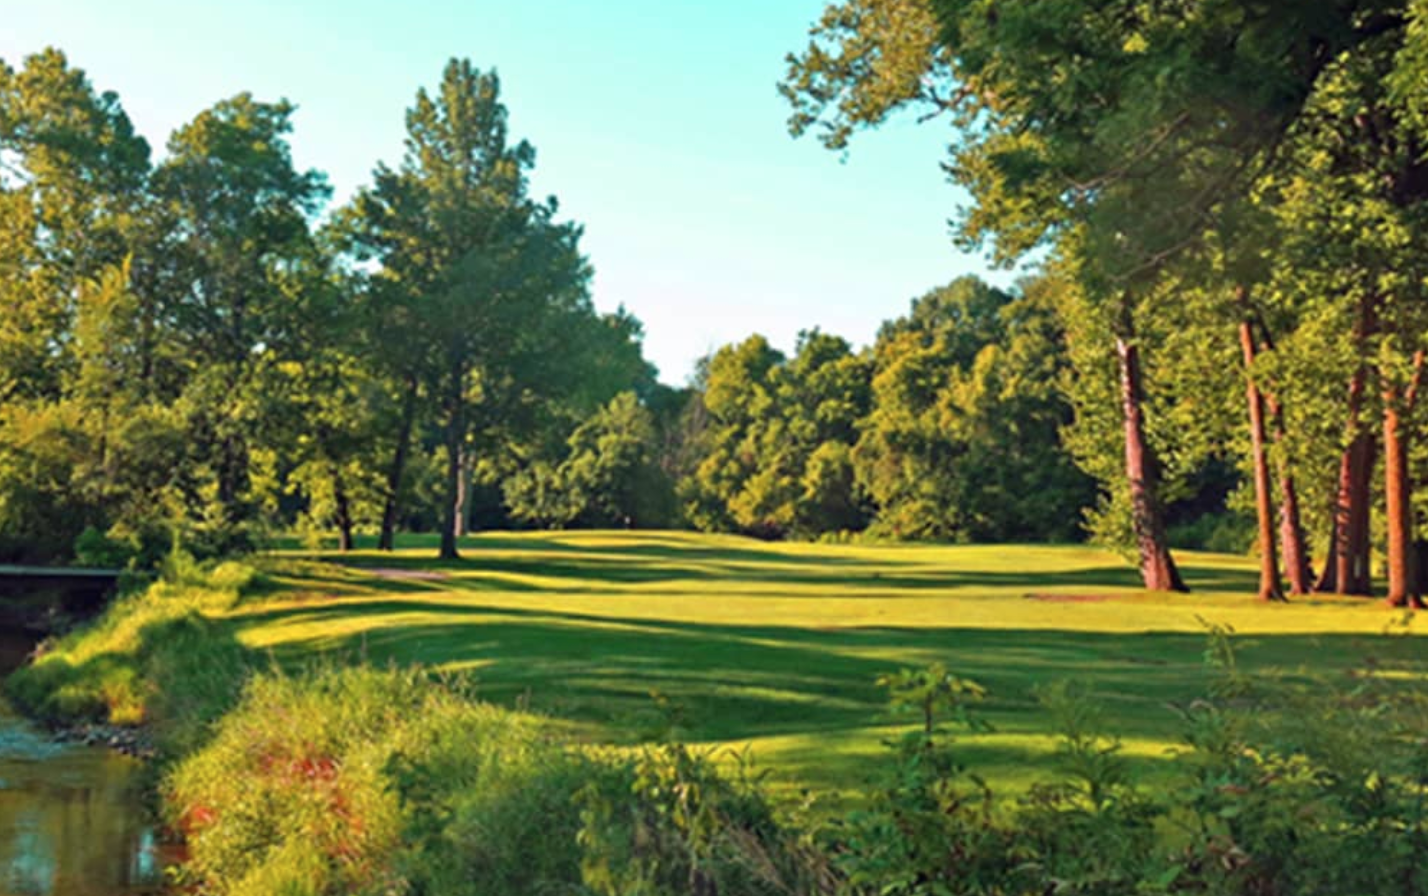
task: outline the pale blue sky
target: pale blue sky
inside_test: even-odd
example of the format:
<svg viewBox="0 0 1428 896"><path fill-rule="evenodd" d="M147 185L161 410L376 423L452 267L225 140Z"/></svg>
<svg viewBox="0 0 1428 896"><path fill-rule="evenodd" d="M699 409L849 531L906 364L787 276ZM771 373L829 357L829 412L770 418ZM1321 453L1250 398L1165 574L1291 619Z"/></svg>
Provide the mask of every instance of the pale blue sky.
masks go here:
<svg viewBox="0 0 1428 896"><path fill-rule="evenodd" d="M13 65L44 45L57 45L103 89L115 90L138 127L160 151L170 131L218 99L249 89L260 99L288 98L299 106L292 140L298 164L327 171L338 203L368 179L375 161L400 159L404 111L420 85L433 85L451 55L500 70L513 132L537 147L536 191L558 196L564 214L586 225L585 249L595 266L594 301L605 310L623 303L646 324L646 351L668 383L682 383L700 354L758 331L789 351L799 330L816 326L865 345L883 319L903 312L910 298L966 272L985 273L983 260L961 254L951 245L946 222L962 199L939 170L947 135L945 123L917 125L909 116L856 139L846 164L809 137L795 142L786 133L787 108L775 89L786 53L801 46L824 0L529 0L415 0L402 4L360 0L205 2L181 0L2 0L0 9L0 57Z"/></svg>

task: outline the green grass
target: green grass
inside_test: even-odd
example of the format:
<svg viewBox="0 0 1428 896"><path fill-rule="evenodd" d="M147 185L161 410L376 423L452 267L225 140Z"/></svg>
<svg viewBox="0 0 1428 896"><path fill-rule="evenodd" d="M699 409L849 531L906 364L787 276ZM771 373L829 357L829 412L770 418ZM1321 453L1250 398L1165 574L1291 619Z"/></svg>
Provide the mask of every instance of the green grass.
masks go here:
<svg viewBox="0 0 1428 896"><path fill-rule="evenodd" d="M1085 547L981 546L837 546L782 544L682 533L491 534L465 540L461 562L437 563L429 539L411 539L396 554L280 552L269 561L269 588L216 615L237 643L292 667L320 655L469 671L478 679L480 695L498 704L525 705L554 717L588 740L630 744L675 726L684 740L748 748L781 786L836 790L860 786L887 737L912 720L888 716L874 678L884 671L938 661L991 690L983 712L996 731L964 738L963 757L988 779L1015 788L1040 774L1055 744L1033 695L1037 685L1068 678L1090 681L1103 700L1108 724L1151 777L1179 736L1174 708L1204 693L1205 621L1228 625L1241 635L1242 663L1251 670L1345 672L1371 661L1421 671L1422 640L1384 634L1400 617L1373 603L1329 599L1266 607L1252 600L1256 568L1243 558L1188 553L1181 558L1192 596L1149 595L1138 589L1135 572L1117 555Z"/></svg>

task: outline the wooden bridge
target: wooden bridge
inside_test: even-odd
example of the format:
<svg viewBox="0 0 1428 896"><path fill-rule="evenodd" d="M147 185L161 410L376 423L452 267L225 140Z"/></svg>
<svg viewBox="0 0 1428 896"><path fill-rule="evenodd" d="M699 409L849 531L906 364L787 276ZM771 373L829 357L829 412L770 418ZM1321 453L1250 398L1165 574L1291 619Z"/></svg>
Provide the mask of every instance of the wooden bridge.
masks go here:
<svg viewBox="0 0 1428 896"><path fill-rule="evenodd" d="M11 565L0 564L0 624L27 627L46 628L56 620L90 615L98 611L116 590L122 570Z"/></svg>

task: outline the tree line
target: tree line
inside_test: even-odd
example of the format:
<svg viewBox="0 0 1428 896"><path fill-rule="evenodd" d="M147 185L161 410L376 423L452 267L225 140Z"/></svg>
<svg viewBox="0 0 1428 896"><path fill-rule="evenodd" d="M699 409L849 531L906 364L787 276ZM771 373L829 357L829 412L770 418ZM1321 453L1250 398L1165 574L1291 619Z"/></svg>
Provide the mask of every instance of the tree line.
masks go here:
<svg viewBox="0 0 1428 896"><path fill-rule="evenodd" d="M220 553L247 548L278 526L304 522L335 527L348 547L356 527L369 522L387 547L400 525L439 528L444 556L454 556L476 456L507 464L624 392L648 393L655 373L641 355L639 322L626 313L597 314L589 298L590 266L579 248L580 227L559 217L556 201L529 195L533 147L509 136L496 75L453 59L435 92L420 91L406 117L406 151L399 166L376 165L371 182L343 207L323 214L329 190L321 172L297 170L288 145L293 105L240 95L217 103L174 132L158 163L112 93L100 92L54 49L29 56L19 69L0 64L0 487L0 554L20 559L163 553L177 541L195 552Z"/></svg>
<svg viewBox="0 0 1428 896"><path fill-rule="evenodd" d="M1166 537L1166 508L1189 471L1219 443L1240 455L1257 522L1261 598L1322 591L1367 595L1375 545L1384 554L1390 603L1422 603L1416 518L1424 509L1421 385L1428 321L1428 5L1420 0L1231 3L1042 0L996 5L970 0L842 0L828 5L804 50L791 55L783 85L795 134L815 131L830 148L843 150L854 133L908 107L951 122L946 171L971 197L956 221L958 238L1006 263L1040 251L1074 292L1065 320L1076 373L1073 451L1106 487L1096 523L1135 542L1147 588L1183 589ZM1317 577L1309 558L1324 546Z"/></svg>
<svg viewBox="0 0 1428 896"><path fill-rule="evenodd" d="M1428 330L1424 250L1428 68L1423 5L1346 3L1311 11L1287 1L1249 8L1123 3L1093 12L1066 0L1040 0L1005 9L947 0L848 0L830 5L783 81L795 134L817 128L830 148L908 105L953 119L948 171L973 200L958 219L959 239L1004 263L1038 257L1037 272L1006 290L966 277L918 298L864 350L811 328L787 357L758 335L710 354L686 389L663 386L642 353L639 320L593 310L580 228L527 186L535 150L509 135L497 76L456 59L406 113L406 154L333 210L322 174L295 169L287 143L293 106L240 96L219 103L176 131L158 163L111 93L101 93L55 49L0 71L0 471L0 554L10 558L158 554L175 544L214 554L249 547L276 530L338 531L344 549L364 530L389 550L399 529L438 531L446 558L469 527L691 527L772 537L849 536L960 541L1059 541L1091 536L1136 551L1147 588L1183 589L1170 541L1244 549L1233 520L1250 519L1265 599L1320 590L1366 595L1375 551L1386 557L1390 601L1412 603L1422 591L1415 517L1428 503L1419 385Z"/></svg>
<svg viewBox="0 0 1428 896"><path fill-rule="evenodd" d="M534 148L509 136L497 76L453 59L435 91L420 90L406 116L406 153L398 166L376 165L370 182L342 207L328 210L324 175L295 168L288 143L294 107L241 95L218 103L175 132L158 162L112 93L99 92L58 50L0 69L1 284L8 312L0 323L0 555L5 559L152 562L177 544L200 555L243 551L291 529L337 534L345 550L366 530L387 550L400 529L440 532L442 557L455 557L459 537L473 527L676 527L790 538L857 533L940 540L1065 540L1080 536L1080 511L1095 492L1058 441L1072 411L1060 388L1068 359L1050 291L1034 281L1009 293L968 277L918 299L865 350L811 329L787 358L758 335L705 357L688 389L663 386L642 353L638 319L593 311L579 225L560 219L556 200L529 195Z"/></svg>

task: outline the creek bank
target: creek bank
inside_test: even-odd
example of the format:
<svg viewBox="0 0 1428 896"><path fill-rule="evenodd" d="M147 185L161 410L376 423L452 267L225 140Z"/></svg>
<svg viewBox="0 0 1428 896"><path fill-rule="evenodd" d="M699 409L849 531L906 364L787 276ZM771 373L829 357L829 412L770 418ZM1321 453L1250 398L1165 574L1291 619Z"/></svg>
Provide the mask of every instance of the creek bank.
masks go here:
<svg viewBox="0 0 1428 896"><path fill-rule="evenodd" d="M164 855L141 790L144 767L135 757L149 750L142 731L107 730L112 726L84 726L49 732L19 716L0 701L0 893L20 893L41 896L142 896L162 892ZM0 680L28 660L39 637L33 630L0 626Z"/></svg>
<svg viewBox="0 0 1428 896"><path fill-rule="evenodd" d="M157 750L147 730L140 727L119 726L99 723L90 723L81 725L65 726L51 730L50 734L57 743L103 748L136 760L147 761L154 759L157 754Z"/></svg>

